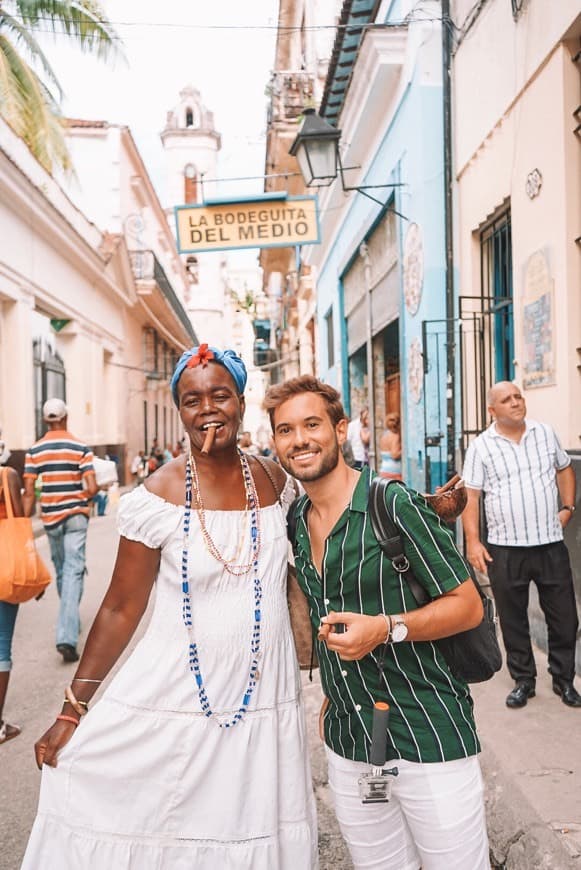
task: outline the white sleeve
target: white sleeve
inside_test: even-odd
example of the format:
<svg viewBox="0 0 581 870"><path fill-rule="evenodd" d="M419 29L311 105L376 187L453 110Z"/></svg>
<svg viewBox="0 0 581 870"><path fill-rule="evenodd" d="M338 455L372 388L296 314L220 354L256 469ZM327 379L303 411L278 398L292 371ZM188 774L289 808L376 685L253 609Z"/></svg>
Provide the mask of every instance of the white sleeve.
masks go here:
<svg viewBox="0 0 581 870"><path fill-rule="evenodd" d="M555 446L555 466L558 471L562 470L571 464L571 458L563 448L557 435L553 430L551 430L553 435Z"/></svg>
<svg viewBox="0 0 581 870"><path fill-rule="evenodd" d="M466 486L470 488L481 490L483 489L485 480L485 469L480 456L477 450L474 441L469 446L466 453L462 475Z"/></svg>
<svg viewBox="0 0 581 870"><path fill-rule="evenodd" d="M141 543L152 549L160 549L177 529L182 520L183 509L169 503L150 492L142 485L123 495L120 500L117 515L117 525L119 534L127 539Z"/></svg>

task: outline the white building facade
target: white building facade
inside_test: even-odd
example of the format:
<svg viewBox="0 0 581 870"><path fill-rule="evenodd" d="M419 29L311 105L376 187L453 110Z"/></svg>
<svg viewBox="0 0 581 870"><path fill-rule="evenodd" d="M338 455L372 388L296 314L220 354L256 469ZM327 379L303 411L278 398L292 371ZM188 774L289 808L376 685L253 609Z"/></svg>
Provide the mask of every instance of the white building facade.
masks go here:
<svg viewBox="0 0 581 870"><path fill-rule="evenodd" d="M61 396L69 407L69 429L99 452L118 457L122 481L133 453L148 448L153 437L169 441L182 437L177 415L168 396L167 378L178 353L195 342L195 334L180 299L189 285L161 207L128 130L101 122L70 122L69 138L77 175L66 184L48 175L9 127L0 120L0 236L3 240L0 256L0 426L18 467L27 448L43 433L41 410L44 399Z"/></svg>

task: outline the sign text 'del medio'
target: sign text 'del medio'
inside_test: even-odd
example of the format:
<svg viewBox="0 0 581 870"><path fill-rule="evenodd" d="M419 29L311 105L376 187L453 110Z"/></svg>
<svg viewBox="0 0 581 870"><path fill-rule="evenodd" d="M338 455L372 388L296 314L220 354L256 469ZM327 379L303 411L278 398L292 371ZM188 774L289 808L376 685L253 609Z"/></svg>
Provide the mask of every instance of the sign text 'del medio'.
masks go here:
<svg viewBox="0 0 581 870"><path fill-rule="evenodd" d="M179 207L175 208L179 249L181 253L191 253L232 248L288 246L317 243L319 239L316 197L288 197L284 199L263 201L259 200Z"/></svg>

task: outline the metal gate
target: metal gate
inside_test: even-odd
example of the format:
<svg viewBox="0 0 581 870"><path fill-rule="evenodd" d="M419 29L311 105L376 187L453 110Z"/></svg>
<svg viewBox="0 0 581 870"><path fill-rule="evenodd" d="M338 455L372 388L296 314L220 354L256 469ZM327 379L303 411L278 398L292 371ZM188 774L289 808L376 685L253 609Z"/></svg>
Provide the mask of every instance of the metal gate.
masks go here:
<svg viewBox="0 0 581 870"><path fill-rule="evenodd" d="M422 321L423 388L425 476L425 492L432 492L434 488L445 482L447 464L446 425L446 375L447 343L447 320Z"/></svg>
<svg viewBox="0 0 581 870"><path fill-rule="evenodd" d="M510 380L513 375L512 367L513 327L513 301L511 297L473 297L461 296L459 300L460 320L461 399L462 415L460 450L463 458L470 441L488 426L487 393L490 387L499 380Z"/></svg>
<svg viewBox="0 0 581 870"><path fill-rule="evenodd" d="M512 297L460 297L460 318L453 321L454 348L456 376L459 380L459 389L455 390L460 415L459 438L456 466L460 470L469 442L487 427L488 421L487 403L486 398L488 390L497 380L510 378L510 372L503 372L498 360L508 359L507 353L512 344L512 338L504 344L504 337L512 327ZM446 381L447 334L448 320L422 321L425 469L427 492L444 482L447 467L446 422L447 390L453 388Z"/></svg>

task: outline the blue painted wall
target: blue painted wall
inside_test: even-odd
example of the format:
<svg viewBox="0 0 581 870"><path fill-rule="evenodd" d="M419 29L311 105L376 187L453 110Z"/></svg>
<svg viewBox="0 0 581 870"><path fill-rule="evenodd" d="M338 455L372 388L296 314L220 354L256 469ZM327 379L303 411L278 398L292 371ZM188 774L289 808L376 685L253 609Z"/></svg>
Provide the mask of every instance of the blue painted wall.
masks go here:
<svg viewBox="0 0 581 870"><path fill-rule="evenodd" d="M443 432L441 448L429 450L432 461L432 486L438 485L445 473L445 357L437 367L436 351L430 351L426 384L428 399L423 391L419 402L412 401L408 387L408 350L414 338L422 342L422 321L445 319L445 269L442 123L442 90L439 85L424 84L417 69L372 160L363 184L375 184L391 180L405 183L405 187L395 189L395 208L422 228L424 249L424 277L422 298L417 313L412 317L405 307L400 269L400 369L402 402L403 472L407 482L420 489L424 488L426 459L424 413L428 416L427 427L429 433ZM354 191L346 217L326 260L320 267L317 284L319 327L323 331L322 318L332 305L335 319L335 366L329 369L325 350L319 362L321 378L344 390L343 395L348 404L348 391L346 382L347 340L341 295L341 273L350 254L355 255L363 240L361 227L369 227L382 209ZM408 222L397 218L401 253ZM378 117L365 119L376 130L378 121ZM437 352L445 355L444 343ZM436 398L439 392L441 400L439 407ZM360 134L366 138L368 130Z"/></svg>

